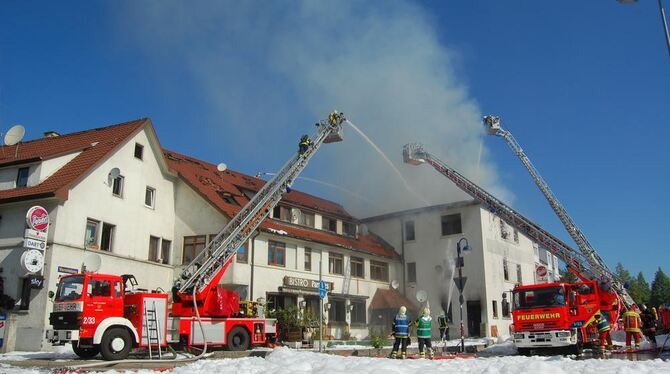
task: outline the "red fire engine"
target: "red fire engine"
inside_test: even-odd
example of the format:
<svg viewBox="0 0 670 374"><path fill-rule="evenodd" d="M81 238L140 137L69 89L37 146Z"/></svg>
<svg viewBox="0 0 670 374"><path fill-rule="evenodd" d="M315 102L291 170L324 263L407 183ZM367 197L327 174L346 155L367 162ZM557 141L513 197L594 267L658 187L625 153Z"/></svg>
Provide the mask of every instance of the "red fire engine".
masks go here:
<svg viewBox="0 0 670 374"><path fill-rule="evenodd" d="M276 320L265 318L261 307L258 313L250 312L250 308L240 308L239 294L221 287L219 282L237 251L279 202L282 196L322 144L343 140L340 134L342 123L346 120L341 112L332 112L327 120L317 123L317 134L301 143L300 152L291 158L275 176L249 201L208 245L183 270L173 286L171 304L167 293L161 290L144 290L137 288L137 281L133 275L114 275L83 271L79 274L63 276L59 282L50 319L53 328L47 331L46 336L55 346L71 342L75 353L82 358L91 358L100 353L105 360L124 360L133 349L144 348L151 357L153 348L159 356L162 348L170 345L182 348L193 346L209 346L226 347L232 350L244 350L254 345L263 345L276 336Z"/></svg>
<svg viewBox="0 0 670 374"><path fill-rule="evenodd" d="M460 174L448 165L426 151L418 144L406 144L403 150L404 162L416 165L426 162L494 213L566 263L570 270L578 276L581 281L573 284L556 283L516 286L513 292L513 313L514 341L520 353L529 353L531 349L545 347L569 347L579 350L587 343L593 343L598 340L594 328L590 322L597 312L604 314L611 321L617 321L622 304L629 305L634 304L622 285L618 282L593 250L587 253L576 251L548 232Z"/></svg>

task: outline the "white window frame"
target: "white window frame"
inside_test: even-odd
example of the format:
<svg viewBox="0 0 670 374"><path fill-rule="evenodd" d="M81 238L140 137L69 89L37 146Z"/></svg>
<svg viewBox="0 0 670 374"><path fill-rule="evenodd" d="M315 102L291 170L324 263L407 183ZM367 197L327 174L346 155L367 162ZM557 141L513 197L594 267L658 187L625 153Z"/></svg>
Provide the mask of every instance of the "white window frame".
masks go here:
<svg viewBox="0 0 670 374"><path fill-rule="evenodd" d="M124 176L120 175L118 177L113 179L112 182L112 195L116 197L123 198L124 186L125 179ZM117 182L118 180L119 186L119 192L118 194L114 192Z"/></svg>
<svg viewBox="0 0 670 374"><path fill-rule="evenodd" d="M155 209L156 193L156 189L150 186L146 186L145 192L144 203L146 207L153 209ZM149 191L153 192L152 193L151 198L151 203L149 206L147 203L147 198L146 196Z"/></svg>

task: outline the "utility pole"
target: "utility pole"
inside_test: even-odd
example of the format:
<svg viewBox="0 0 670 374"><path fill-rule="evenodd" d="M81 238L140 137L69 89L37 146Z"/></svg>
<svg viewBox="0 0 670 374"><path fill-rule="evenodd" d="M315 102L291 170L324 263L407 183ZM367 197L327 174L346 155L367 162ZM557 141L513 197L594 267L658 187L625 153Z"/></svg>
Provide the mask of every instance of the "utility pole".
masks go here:
<svg viewBox="0 0 670 374"><path fill-rule="evenodd" d="M464 286L467 279L463 277L462 273L462 269L464 264L463 259L461 256L461 251L468 251L470 248L467 239L464 237L457 242L457 259L458 275L457 286L459 290L460 317L460 323L461 345L461 352L464 353L465 351L464 333L463 314L463 305L464 301L463 292ZM461 248L461 241L465 241L465 246Z"/></svg>

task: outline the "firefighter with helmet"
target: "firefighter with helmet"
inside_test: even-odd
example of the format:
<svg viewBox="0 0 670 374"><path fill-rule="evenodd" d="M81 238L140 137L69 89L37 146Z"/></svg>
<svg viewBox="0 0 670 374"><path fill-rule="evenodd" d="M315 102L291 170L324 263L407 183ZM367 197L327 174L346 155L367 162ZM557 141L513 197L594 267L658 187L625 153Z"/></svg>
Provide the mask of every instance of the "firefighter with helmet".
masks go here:
<svg viewBox="0 0 670 374"><path fill-rule="evenodd" d="M652 311L643 303L642 308L640 315L642 323L642 331L644 334L653 345L655 348L657 344L656 337L656 323L657 319Z"/></svg>
<svg viewBox="0 0 670 374"><path fill-rule="evenodd" d="M300 140L299 145L299 152L300 157L305 157L305 155L308 150L312 144L312 140L310 139L308 135L303 135Z"/></svg>
<svg viewBox="0 0 670 374"><path fill-rule="evenodd" d="M635 349L640 349L641 318L637 311L637 307L633 305L633 307L625 312L622 317L626 334L626 349L631 351L631 340L635 340Z"/></svg>
<svg viewBox="0 0 670 374"><path fill-rule="evenodd" d="M406 313L407 311L405 306L401 306L398 313L395 317L393 323L393 333L395 340L391 354L390 358L397 358L397 353L399 348L401 348L401 354L400 358L405 359L407 356L406 352L409 341L409 332L410 322L408 317Z"/></svg>
<svg viewBox="0 0 670 374"><path fill-rule="evenodd" d="M599 312L594 315L594 322L596 323L596 327L598 331L599 345L600 352L603 353L607 346L607 350L613 350L613 345L610 333L611 329L609 323L606 318L602 317Z"/></svg>
<svg viewBox="0 0 670 374"><path fill-rule="evenodd" d="M424 350L424 344L430 358L432 359L434 355L431 339L432 337L432 318L430 315L430 311L427 307L423 309L423 314L416 321L417 330L417 334L419 349L419 353L421 358L425 358L426 354Z"/></svg>

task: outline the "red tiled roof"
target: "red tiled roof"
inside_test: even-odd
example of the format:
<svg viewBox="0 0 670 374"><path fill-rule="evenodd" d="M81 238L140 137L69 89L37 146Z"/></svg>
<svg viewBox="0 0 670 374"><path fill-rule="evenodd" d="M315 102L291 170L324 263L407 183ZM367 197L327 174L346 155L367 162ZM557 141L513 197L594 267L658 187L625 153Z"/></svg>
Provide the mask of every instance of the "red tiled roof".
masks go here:
<svg viewBox="0 0 670 374"><path fill-rule="evenodd" d="M392 289L384 289L378 288L374 295L370 305L370 310L387 309L398 309L402 306L405 306L408 310L412 310L416 311L416 307L414 302L410 300L396 290Z"/></svg>
<svg viewBox="0 0 670 374"><path fill-rule="evenodd" d="M229 169L219 173L215 165L167 150L163 150L170 169L175 170L184 181L204 198L230 218L234 216L249 200L241 189L245 189L257 192L266 182L261 179L253 177ZM296 225L268 218L261 223L261 230L272 233L335 246L391 258L399 257L394 249L380 238L371 234L363 234L355 238L339 235L329 232ZM283 196L282 201L313 209L319 212L329 213L345 219L354 220L339 204L298 191L293 190ZM235 203L226 202L226 199L233 199Z"/></svg>
<svg viewBox="0 0 670 374"><path fill-rule="evenodd" d="M0 191L0 203L30 199L52 197L67 199L70 186L89 172L97 163L101 162L115 149L145 125L151 125L150 119L145 118L101 128L100 128L54 137L44 138L20 143L16 145L0 147L0 167L46 160L76 152L82 152L53 174L36 186L24 187Z"/></svg>

